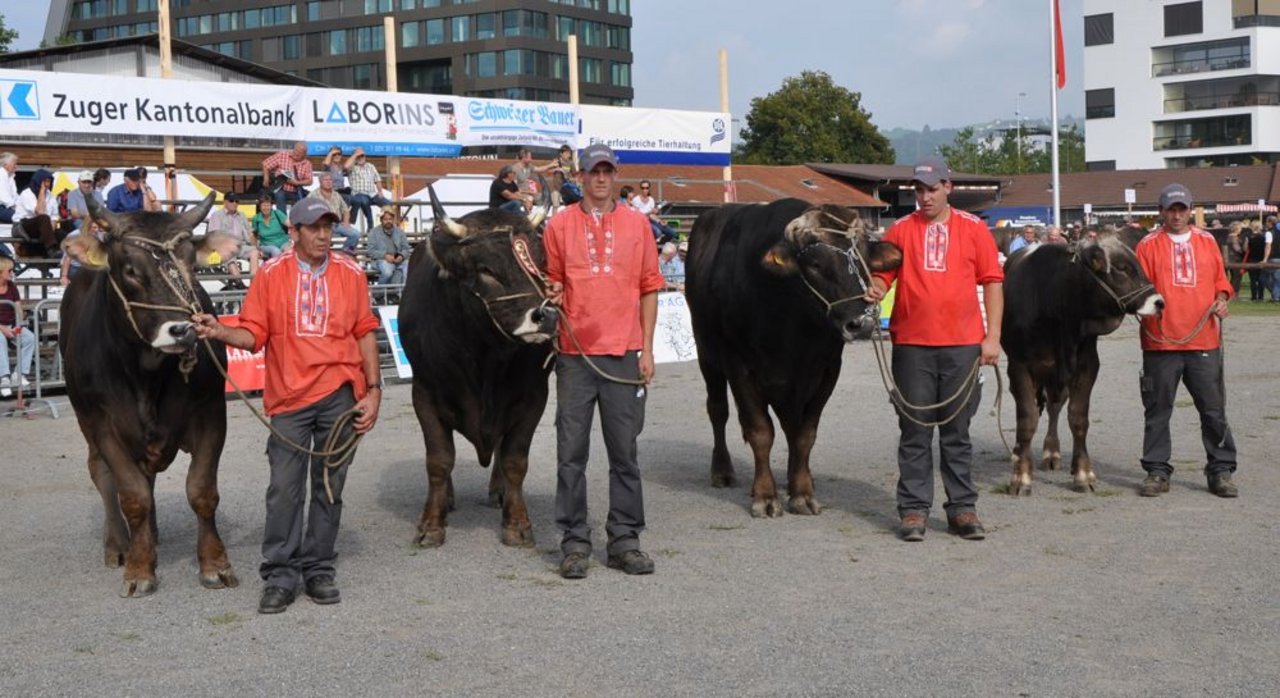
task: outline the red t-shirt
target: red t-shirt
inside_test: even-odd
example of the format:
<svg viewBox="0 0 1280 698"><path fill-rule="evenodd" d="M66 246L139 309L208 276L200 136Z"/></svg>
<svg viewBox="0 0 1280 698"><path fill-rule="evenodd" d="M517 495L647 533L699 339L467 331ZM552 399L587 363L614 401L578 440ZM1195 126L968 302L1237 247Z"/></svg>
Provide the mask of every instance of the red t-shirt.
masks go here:
<svg viewBox="0 0 1280 698"><path fill-rule="evenodd" d="M266 347L266 379L263 404L268 415L297 410L319 401L346 383L351 383L358 399L368 390L357 340L377 328L378 322L372 313L367 281L364 271L346 255L331 252L324 273L304 272L299 266L295 252L290 251L263 264L253 279L240 313L241 326L254 334L254 352Z"/></svg>
<svg viewBox="0 0 1280 698"><path fill-rule="evenodd" d="M565 331L560 333L560 351L567 354L620 355L628 351L644 349L639 300L643 294L663 290L665 282L659 270L657 250L648 220L644 215L624 206L618 206L598 218L577 204L563 210L547 223L544 236L549 278L565 285L561 309L582 346L581 353Z"/></svg>
<svg viewBox="0 0 1280 698"><path fill-rule="evenodd" d="M1136 247L1136 255L1143 270L1166 303L1161 315L1142 317L1141 347L1146 351L1212 350L1221 346L1216 316L1207 322L1188 344L1182 345L1159 340L1171 338L1181 340L1189 335L1216 299L1218 293L1225 293L1228 300L1234 291L1227 278L1221 253L1213 236L1205 231L1192 227L1187 242L1177 243L1161 228L1143 238Z"/></svg>
<svg viewBox="0 0 1280 698"><path fill-rule="evenodd" d="M882 239L899 247L903 253L903 263L898 269L874 274L888 284L898 281L890 324L890 331L894 344L933 346L954 346L978 344L985 338L985 332L977 292L977 285L1004 282L995 241L983 221L969 213L952 208L947 221L933 224L918 211L898 220Z"/></svg>

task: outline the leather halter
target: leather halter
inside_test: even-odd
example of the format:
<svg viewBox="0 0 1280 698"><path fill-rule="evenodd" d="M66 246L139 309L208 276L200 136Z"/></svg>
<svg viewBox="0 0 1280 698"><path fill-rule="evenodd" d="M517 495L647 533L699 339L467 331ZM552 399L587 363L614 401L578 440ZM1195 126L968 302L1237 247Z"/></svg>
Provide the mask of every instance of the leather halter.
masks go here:
<svg viewBox="0 0 1280 698"><path fill-rule="evenodd" d="M1145 284L1126 294L1119 294L1097 274L1085 264L1077 251L1072 254L1071 261L1082 266L1088 276L1094 279L1101 287L1117 304L1122 314L1131 314L1126 308L1128 302L1154 289L1154 285L1150 283Z"/></svg>
<svg viewBox="0 0 1280 698"><path fill-rule="evenodd" d="M109 271L107 275L109 283L123 305L127 317L136 334L144 344L149 344L137 323L133 313L134 308L179 314L186 318L201 311L199 301L189 276L174 252L177 246L191 237L191 232L181 232L164 243L133 235L122 236L121 243L146 249L156 262L162 279L176 298L187 305L175 305L153 304L129 300ZM198 359L194 346L182 355L179 367L185 381L193 369Z"/></svg>

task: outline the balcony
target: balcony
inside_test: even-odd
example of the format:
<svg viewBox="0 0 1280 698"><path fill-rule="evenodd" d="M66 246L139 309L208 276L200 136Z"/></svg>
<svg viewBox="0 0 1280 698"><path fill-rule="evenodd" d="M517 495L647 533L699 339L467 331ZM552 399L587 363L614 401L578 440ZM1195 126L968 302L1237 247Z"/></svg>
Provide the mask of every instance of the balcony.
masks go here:
<svg viewBox="0 0 1280 698"><path fill-rule="evenodd" d="M1159 151L1164 150L1176 150L1251 145L1251 138L1249 134L1212 137L1181 137L1177 136L1165 137L1154 137L1153 142L1153 150Z"/></svg>
<svg viewBox="0 0 1280 698"><path fill-rule="evenodd" d="M1243 96L1236 95L1226 96L1210 96L1177 98L1164 100L1164 113L1178 113L1190 111L1263 106L1280 106L1280 92L1267 92Z"/></svg>
<svg viewBox="0 0 1280 698"><path fill-rule="evenodd" d="M1206 59L1185 59L1153 64L1152 69L1154 77L1240 69L1249 68L1251 64L1250 57L1246 55L1242 57Z"/></svg>

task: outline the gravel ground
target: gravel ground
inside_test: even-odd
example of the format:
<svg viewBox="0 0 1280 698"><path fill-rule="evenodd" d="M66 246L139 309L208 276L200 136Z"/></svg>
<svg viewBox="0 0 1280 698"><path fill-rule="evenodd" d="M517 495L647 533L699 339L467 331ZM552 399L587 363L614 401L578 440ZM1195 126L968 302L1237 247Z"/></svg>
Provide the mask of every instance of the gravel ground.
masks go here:
<svg viewBox="0 0 1280 698"><path fill-rule="evenodd" d="M1104 367L1094 397L1091 448L1103 486L1092 496L1072 492L1068 473L1036 471L1034 495L1017 499L1000 493L1010 471L991 411L992 375L974 431L987 541L970 543L949 537L938 506L925 543L904 544L893 537L896 427L865 342L847 348L844 374L826 414L812 461L823 514L752 520L746 486L725 490L709 487L710 436L696 364L659 365L641 445L650 526L642 541L659 566L655 575L633 579L603 566L606 472L598 434L593 450L591 504L598 551L589 579L569 584L555 574L558 535L552 523L554 432L550 408L534 441L527 489L538 549L508 549L498 542L499 511L482 506L488 477L464 443L455 479L458 502L445 548L419 551L410 544L426 491L422 445L406 384L389 388L378 429L362 446L347 483L339 565L342 604L321 607L303 599L279 617L257 615L257 566L267 474L263 430L241 405L233 408L221 479L220 529L243 584L234 590L203 591L195 578L193 517L183 496L183 466L158 478L160 590L146 599L120 599L121 571L100 566L101 505L84 467L85 447L72 417L0 420L5 488L0 493L0 588L4 593L4 631L0 636L0 694L6 695L468 695L1011 695L1280 695L1277 525L1264 504L1280 485L1274 462L1280 416L1280 382L1274 358L1275 318L1246 316L1228 323L1229 408L1241 455L1239 500L1220 500L1206 493L1195 411L1184 394L1174 415L1176 472L1171 493L1153 501L1136 497L1142 420L1136 378L1140 358L1133 322L1100 343ZM739 480L750 480L749 449L734 437ZM773 459L776 476L785 479L785 453L779 445ZM1013 428L1013 402L1005 400L1004 425Z"/></svg>

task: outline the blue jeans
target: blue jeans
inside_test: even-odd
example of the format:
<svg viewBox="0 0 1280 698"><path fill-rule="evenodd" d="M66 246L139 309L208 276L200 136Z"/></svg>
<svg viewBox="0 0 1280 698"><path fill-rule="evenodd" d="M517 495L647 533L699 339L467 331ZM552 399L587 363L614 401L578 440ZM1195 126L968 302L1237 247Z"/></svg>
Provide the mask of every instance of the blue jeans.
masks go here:
<svg viewBox="0 0 1280 698"><path fill-rule="evenodd" d="M522 201L511 200L499 206L498 210L524 215L525 211Z"/></svg>
<svg viewBox="0 0 1280 698"><path fill-rule="evenodd" d="M366 229L372 229L374 225L372 210L372 205L376 205L383 208L392 202L381 195L372 195L356 193L352 193L350 199L350 205L358 213L353 219L353 224L362 212L366 221Z"/></svg>
<svg viewBox="0 0 1280 698"><path fill-rule="evenodd" d="M344 238L343 251L350 253L354 252L359 241L361 234L359 230L352 225L344 224L338 224L334 226L334 232Z"/></svg>
<svg viewBox="0 0 1280 698"><path fill-rule="evenodd" d="M1280 301L1280 269L1274 269L1263 273L1264 277L1267 281L1267 285L1270 292L1272 302Z"/></svg>
<svg viewBox="0 0 1280 698"><path fill-rule="evenodd" d="M666 225L650 219L651 230L656 241L660 244L676 239L676 235L675 231Z"/></svg>
<svg viewBox="0 0 1280 698"><path fill-rule="evenodd" d="M300 200L304 196L298 188L292 191L287 191L282 188L275 193L275 207L281 211L288 211L288 206Z"/></svg>
<svg viewBox="0 0 1280 698"><path fill-rule="evenodd" d="M376 282L378 284L399 283L403 283L407 273L407 261L396 263L389 262L384 259L377 262L377 267L379 272L379 276Z"/></svg>

